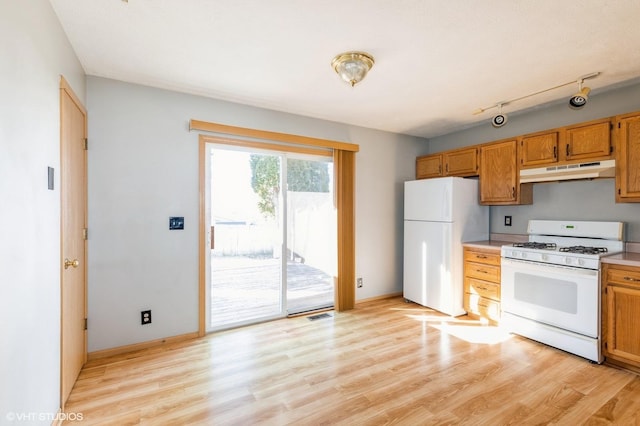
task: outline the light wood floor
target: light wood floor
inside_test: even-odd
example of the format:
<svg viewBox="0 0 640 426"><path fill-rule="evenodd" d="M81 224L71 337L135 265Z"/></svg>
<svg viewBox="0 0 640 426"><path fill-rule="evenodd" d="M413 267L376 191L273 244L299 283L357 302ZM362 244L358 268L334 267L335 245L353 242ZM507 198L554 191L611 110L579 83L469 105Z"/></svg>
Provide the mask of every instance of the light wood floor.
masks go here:
<svg viewBox="0 0 640 426"><path fill-rule="evenodd" d="M453 319L396 298L359 304L355 310L342 313L330 312L331 317L312 321L305 317L290 318L213 334L203 338L89 362L83 370L66 406L66 411L84 414L82 425L177 424L228 425L459 425L582 425L640 425L640 376L606 366L593 364L583 359L523 338L506 335L495 327L485 326L464 318Z"/></svg>

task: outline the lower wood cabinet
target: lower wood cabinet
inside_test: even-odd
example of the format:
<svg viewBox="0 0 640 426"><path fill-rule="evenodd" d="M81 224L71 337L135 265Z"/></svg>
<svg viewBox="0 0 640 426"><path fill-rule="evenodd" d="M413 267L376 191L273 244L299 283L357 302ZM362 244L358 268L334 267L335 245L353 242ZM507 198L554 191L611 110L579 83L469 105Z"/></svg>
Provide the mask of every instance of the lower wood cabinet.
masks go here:
<svg viewBox="0 0 640 426"><path fill-rule="evenodd" d="M464 288L463 303L468 315L474 318L483 318L487 319L491 322L496 323L500 320L500 310L501 312L500 300L501 260L499 247L491 248L464 247Z"/></svg>
<svg viewBox="0 0 640 426"><path fill-rule="evenodd" d="M602 319L603 349L606 360L615 364L621 364L636 371L640 372L640 268L628 266L609 264L603 264L602 274L604 298Z"/></svg>

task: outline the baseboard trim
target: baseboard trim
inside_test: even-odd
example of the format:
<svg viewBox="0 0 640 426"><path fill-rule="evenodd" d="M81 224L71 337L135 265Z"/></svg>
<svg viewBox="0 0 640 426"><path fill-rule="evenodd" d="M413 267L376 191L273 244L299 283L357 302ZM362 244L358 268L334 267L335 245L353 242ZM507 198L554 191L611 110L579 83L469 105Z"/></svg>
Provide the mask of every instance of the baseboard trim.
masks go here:
<svg viewBox="0 0 640 426"><path fill-rule="evenodd" d="M87 354L87 360L89 361L136 351L173 343L194 339L199 337L198 332L194 332L185 334L163 338L134 344L121 346L113 348L95 351Z"/></svg>
<svg viewBox="0 0 640 426"><path fill-rule="evenodd" d="M403 295L403 293L401 292L398 292L394 293L383 295L368 298L364 299L360 299L356 301L356 305L358 304L371 302L384 299L388 299L398 297Z"/></svg>
<svg viewBox="0 0 640 426"><path fill-rule="evenodd" d="M64 416L62 415L63 411L60 407L57 412L54 420L52 421L51 426L61 426L63 423Z"/></svg>

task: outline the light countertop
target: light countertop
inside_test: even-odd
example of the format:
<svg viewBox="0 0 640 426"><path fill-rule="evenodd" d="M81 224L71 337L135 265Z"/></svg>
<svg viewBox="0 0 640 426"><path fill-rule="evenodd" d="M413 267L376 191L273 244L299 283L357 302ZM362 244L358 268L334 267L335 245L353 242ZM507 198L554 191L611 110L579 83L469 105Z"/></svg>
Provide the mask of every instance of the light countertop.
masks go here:
<svg viewBox="0 0 640 426"><path fill-rule="evenodd" d="M606 256L601 257L601 263L605 263L621 265L637 267L640 267L640 253L636 252L624 252L622 253Z"/></svg>
<svg viewBox="0 0 640 426"><path fill-rule="evenodd" d="M494 240L487 240L483 241L466 242L462 243L463 247L469 247L485 249L496 249L498 252L503 245L510 245L513 243L508 241Z"/></svg>

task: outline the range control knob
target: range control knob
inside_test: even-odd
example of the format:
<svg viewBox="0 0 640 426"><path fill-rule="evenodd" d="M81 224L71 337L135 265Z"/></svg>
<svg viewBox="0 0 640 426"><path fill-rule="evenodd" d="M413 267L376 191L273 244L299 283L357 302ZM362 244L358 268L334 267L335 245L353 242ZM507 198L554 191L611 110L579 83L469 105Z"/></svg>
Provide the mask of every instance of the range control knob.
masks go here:
<svg viewBox="0 0 640 426"><path fill-rule="evenodd" d="M565 258L565 262L566 264L570 264L572 263L572 259L568 257Z"/></svg>
<svg viewBox="0 0 640 426"><path fill-rule="evenodd" d="M527 253L522 253L522 258L525 259L527 258Z"/></svg>
<svg viewBox="0 0 640 426"><path fill-rule="evenodd" d="M548 260L548 256L546 254L542 254L541 257L541 258L543 261L547 261Z"/></svg>
<svg viewBox="0 0 640 426"><path fill-rule="evenodd" d="M584 259L578 259L578 263L581 267L582 266L585 264Z"/></svg>

